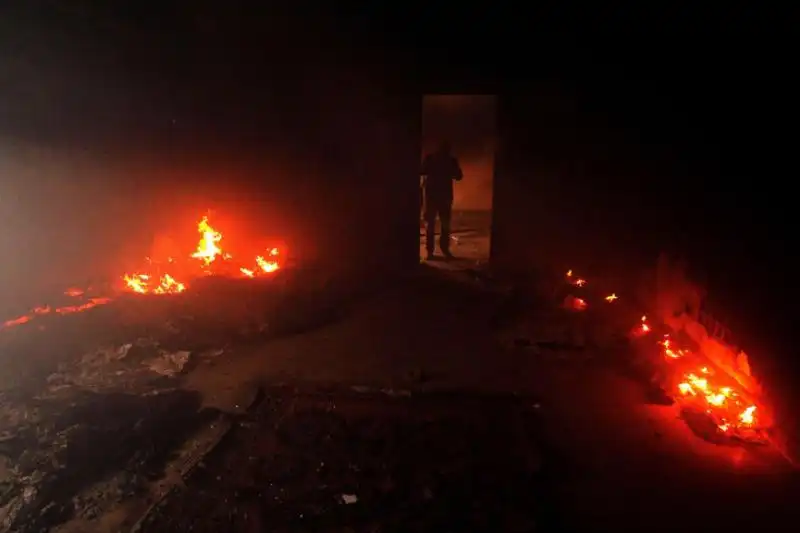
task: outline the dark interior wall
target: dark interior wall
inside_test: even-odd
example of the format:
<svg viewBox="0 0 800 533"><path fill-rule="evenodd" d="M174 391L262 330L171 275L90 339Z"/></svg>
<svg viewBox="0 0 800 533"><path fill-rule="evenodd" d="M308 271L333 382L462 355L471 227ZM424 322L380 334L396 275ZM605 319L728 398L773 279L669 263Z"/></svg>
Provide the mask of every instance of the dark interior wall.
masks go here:
<svg viewBox="0 0 800 533"><path fill-rule="evenodd" d="M552 84L541 84L522 91L500 94L498 106L498 144L495 167L494 226L492 245L492 259L503 268L527 270L534 266L552 269L583 269L593 275L636 276L651 258L654 262L659 245L659 232L662 221L652 215L649 205L658 200L657 195L645 194L647 187L636 188L639 180L651 183L660 179L658 170L637 164L636 158L626 156L625 145L612 131L603 130L601 121L593 122L580 100L565 87Z"/></svg>

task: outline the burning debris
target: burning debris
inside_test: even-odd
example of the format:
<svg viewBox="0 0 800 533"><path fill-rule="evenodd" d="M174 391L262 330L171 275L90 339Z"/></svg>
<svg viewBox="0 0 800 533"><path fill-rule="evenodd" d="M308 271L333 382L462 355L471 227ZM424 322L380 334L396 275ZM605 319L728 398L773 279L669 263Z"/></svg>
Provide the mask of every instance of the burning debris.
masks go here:
<svg viewBox="0 0 800 533"><path fill-rule="evenodd" d="M266 254L257 256L253 265L231 267L233 256L222 249L223 234L212 227L206 215L198 223L197 229L201 236L196 248L188 257L196 262L187 266L179 265L175 258L168 258L166 266L155 263L148 258L151 267L155 267L155 272L150 268L134 273L125 274L123 278L127 290L141 294L177 294L185 291L189 285L177 274L165 270L176 270L187 271L186 278L194 278L204 275L218 274L248 278L253 278L260 275L273 273L280 268L278 247L269 249Z"/></svg>
<svg viewBox="0 0 800 533"><path fill-rule="evenodd" d="M740 387L736 381L720 371L700 352L691 348L688 341L679 345L667 332L656 341L659 355L658 365L661 384L674 398L682 408L700 414L712 421L718 435L751 442L766 442L765 430L768 424L760 417L761 411L749 394ZM630 338L644 341L649 338L658 338L647 315L642 315L630 332ZM581 297L569 293L564 302L566 308L578 311L588 308L586 291L581 290ZM566 284L576 289L584 289L587 284L586 280L575 275L570 269L565 276ZM609 303L616 302L619 298L615 292L604 298Z"/></svg>
<svg viewBox="0 0 800 533"><path fill-rule="evenodd" d="M256 256L252 263L243 264L235 262L233 256L222 248L223 234L214 228L205 215L196 226L201 237L194 251L187 255L187 261L180 261L170 257L164 262L146 258L147 266L134 272L125 273L121 278L123 282L121 290L130 293L152 295L171 295L185 292L192 281L200 277L211 275L219 275L249 279L274 273L281 268L282 252L276 247L268 248L263 255ZM113 295L103 294L94 294L89 290L73 287L63 292L64 296L76 299L82 299L81 303L59 306L44 305L36 307L24 315L5 321L0 328L5 329L27 323L39 316L53 314L62 315L80 312L110 303L113 299Z"/></svg>
<svg viewBox="0 0 800 533"><path fill-rule="evenodd" d="M713 369L709 363L687 348L677 348L667 333L659 343L663 359L666 363L675 367L669 373L672 377L679 402L689 408L704 413L714 420L717 428L721 433L748 440L761 440L762 427L757 417L757 407L743 391L738 391L731 379Z"/></svg>

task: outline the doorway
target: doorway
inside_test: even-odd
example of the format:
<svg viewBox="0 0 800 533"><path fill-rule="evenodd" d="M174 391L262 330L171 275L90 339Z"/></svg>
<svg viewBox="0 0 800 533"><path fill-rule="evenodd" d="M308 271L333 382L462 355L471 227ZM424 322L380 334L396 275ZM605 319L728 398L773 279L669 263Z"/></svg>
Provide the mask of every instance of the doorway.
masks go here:
<svg viewBox="0 0 800 533"><path fill-rule="evenodd" d="M424 96L422 104L422 158L433 153L445 142L449 144L462 169L464 179L454 182L451 222L450 251L456 258L471 262L489 260L496 137L496 95L472 95L438 94ZM420 256L426 257L426 227L424 199L420 212ZM436 252L440 257L441 222L438 217L435 223ZM424 176L420 182L421 192L424 188Z"/></svg>

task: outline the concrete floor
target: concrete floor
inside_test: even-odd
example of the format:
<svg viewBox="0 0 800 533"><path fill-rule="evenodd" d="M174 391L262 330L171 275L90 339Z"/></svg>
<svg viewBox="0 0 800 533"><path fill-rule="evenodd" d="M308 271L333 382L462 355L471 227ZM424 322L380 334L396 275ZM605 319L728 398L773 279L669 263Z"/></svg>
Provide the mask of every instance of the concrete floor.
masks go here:
<svg viewBox="0 0 800 533"><path fill-rule="evenodd" d="M774 451L711 444L694 435L678 417L676 406L650 405L643 386L626 377L600 356L584 353L538 354L525 350L504 349L486 326L497 306L493 298L446 279L450 274L439 273L411 280L361 304L348 319L300 337L281 340L221 360L216 366L200 367L186 378L186 386L201 392L207 404L222 409L231 408L243 379L270 382L292 379L405 388L417 391L448 389L521 393L536 398L544 429L542 434L547 452L544 458L558 530L588 531L623 530L706 530L711 527L734 531L785 523L800 516L800 511L791 505L799 486L797 477ZM420 384L418 375L430 375L430 380Z"/></svg>

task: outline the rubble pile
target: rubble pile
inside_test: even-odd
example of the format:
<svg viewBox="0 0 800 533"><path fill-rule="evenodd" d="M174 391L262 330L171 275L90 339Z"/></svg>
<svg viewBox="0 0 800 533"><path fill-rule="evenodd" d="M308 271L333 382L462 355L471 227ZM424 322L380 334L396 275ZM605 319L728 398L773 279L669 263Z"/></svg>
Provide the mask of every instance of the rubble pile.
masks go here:
<svg viewBox="0 0 800 533"><path fill-rule="evenodd" d="M186 439L216 415L200 410L200 399L197 395L181 391L158 391L142 395L111 393L100 394L84 392L65 398L38 399L34 402L15 403L3 397L0 424L4 428L0 442L0 488L0 531L39 532L73 520L91 521L110 511L124 500L144 494L153 480L162 477L165 464Z"/></svg>

